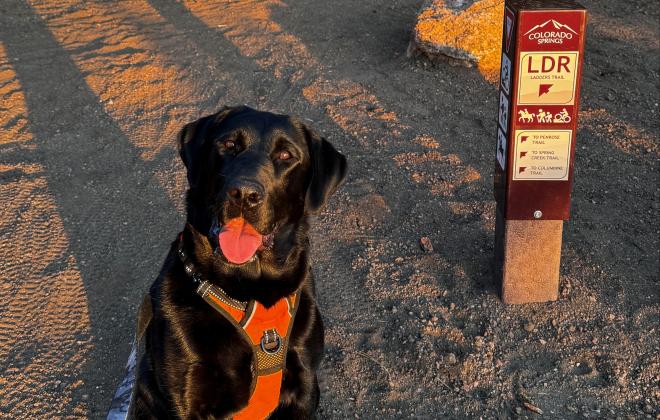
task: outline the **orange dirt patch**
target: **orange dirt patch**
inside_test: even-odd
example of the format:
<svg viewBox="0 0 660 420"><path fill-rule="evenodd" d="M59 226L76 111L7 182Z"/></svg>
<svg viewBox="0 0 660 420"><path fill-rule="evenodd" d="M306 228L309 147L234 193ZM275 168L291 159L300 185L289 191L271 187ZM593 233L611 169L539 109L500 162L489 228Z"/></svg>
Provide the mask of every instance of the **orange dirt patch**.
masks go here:
<svg viewBox="0 0 660 420"><path fill-rule="evenodd" d="M432 136L426 135L417 135L413 140L413 142L421 145L427 148L434 149L438 149L440 146L439 142L434 138Z"/></svg>

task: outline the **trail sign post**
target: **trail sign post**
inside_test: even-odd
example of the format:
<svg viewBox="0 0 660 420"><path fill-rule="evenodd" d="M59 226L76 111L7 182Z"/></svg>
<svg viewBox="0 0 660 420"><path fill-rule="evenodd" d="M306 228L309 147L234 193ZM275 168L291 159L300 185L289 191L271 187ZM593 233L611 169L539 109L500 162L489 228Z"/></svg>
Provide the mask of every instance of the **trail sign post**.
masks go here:
<svg viewBox="0 0 660 420"><path fill-rule="evenodd" d="M495 197L497 201L495 255L497 279L501 285L501 296L505 303L539 302L557 300L563 221L569 218L573 171L573 161L579 102L579 90L584 47L586 9L571 0L506 0L504 17L494 184Z"/></svg>

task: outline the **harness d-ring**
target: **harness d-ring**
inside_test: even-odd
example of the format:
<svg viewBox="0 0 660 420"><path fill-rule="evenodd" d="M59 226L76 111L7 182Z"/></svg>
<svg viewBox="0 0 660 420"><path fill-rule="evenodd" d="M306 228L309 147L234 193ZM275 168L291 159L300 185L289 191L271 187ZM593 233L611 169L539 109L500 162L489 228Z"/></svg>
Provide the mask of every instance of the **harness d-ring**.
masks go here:
<svg viewBox="0 0 660 420"><path fill-rule="evenodd" d="M270 354L274 354L278 353L281 347L282 340L278 333L275 329L265 330L260 342L260 346L262 350L266 353Z"/></svg>

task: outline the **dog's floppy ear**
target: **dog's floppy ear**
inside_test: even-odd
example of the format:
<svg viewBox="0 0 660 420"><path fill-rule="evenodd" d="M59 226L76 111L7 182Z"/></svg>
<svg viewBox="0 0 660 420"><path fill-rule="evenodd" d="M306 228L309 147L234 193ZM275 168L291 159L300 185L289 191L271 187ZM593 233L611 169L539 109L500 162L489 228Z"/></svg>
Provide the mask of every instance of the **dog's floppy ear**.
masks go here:
<svg viewBox="0 0 660 420"><path fill-rule="evenodd" d="M332 144L304 125L302 126L306 139L311 161L311 178L307 192L305 205L307 213L317 213L323 206L329 197L334 193L345 177L347 170L347 162L345 156L335 149Z"/></svg>
<svg viewBox="0 0 660 420"><path fill-rule="evenodd" d="M233 109L229 107L225 107L217 113L203 117L193 122L187 124L183 127L178 136L179 153L181 158L187 169L187 176L190 188L194 188L198 185L203 169L203 163L199 160L203 156L207 140L206 131L212 123L222 121Z"/></svg>

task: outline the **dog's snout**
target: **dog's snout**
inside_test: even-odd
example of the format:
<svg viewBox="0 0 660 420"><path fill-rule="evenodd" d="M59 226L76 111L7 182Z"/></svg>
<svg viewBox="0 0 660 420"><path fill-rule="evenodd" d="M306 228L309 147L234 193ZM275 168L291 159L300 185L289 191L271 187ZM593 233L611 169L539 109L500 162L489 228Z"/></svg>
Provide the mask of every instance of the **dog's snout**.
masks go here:
<svg viewBox="0 0 660 420"><path fill-rule="evenodd" d="M250 207L256 206L262 203L264 194L263 188L257 183L249 181L243 181L234 183L227 188L227 195L230 201L237 205L244 205Z"/></svg>

